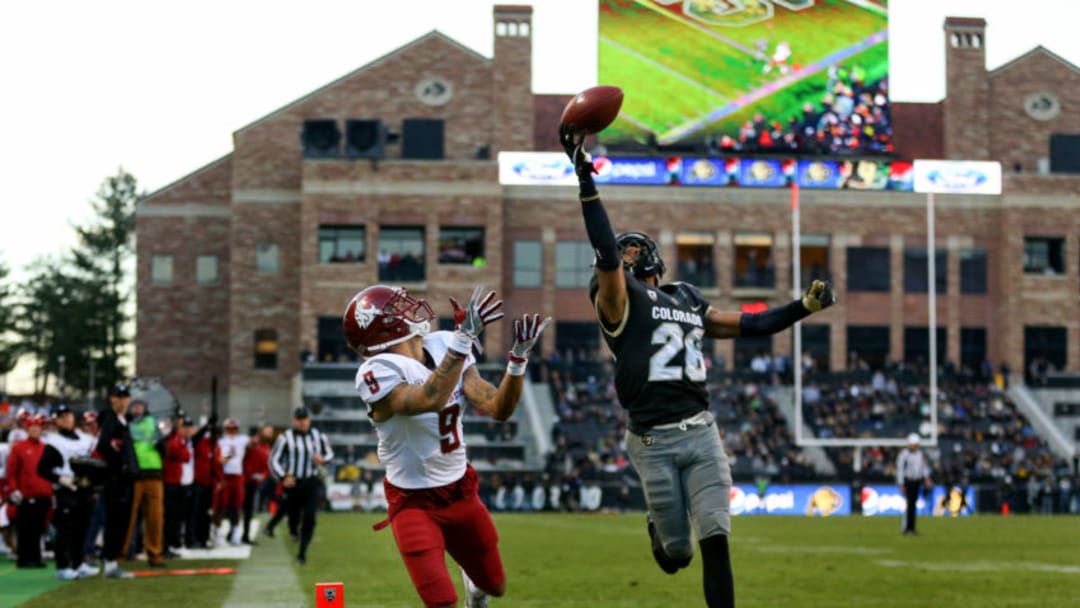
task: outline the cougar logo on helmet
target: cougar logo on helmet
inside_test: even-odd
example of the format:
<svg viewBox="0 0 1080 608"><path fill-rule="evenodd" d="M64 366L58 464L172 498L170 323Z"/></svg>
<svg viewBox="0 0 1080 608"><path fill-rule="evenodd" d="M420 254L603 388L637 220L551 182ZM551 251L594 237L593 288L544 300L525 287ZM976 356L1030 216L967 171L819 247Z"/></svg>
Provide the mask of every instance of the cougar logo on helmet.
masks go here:
<svg viewBox="0 0 1080 608"><path fill-rule="evenodd" d="M418 335L425 335L429 330L434 315L429 305L422 300L410 297L404 288L381 285L375 285L360 291L350 301L343 316L343 331L347 345L364 356L370 356Z"/></svg>
<svg viewBox="0 0 1080 608"><path fill-rule="evenodd" d="M357 307L354 314L356 322L358 323L360 327L365 329L369 327L379 310L372 308L363 308Z"/></svg>

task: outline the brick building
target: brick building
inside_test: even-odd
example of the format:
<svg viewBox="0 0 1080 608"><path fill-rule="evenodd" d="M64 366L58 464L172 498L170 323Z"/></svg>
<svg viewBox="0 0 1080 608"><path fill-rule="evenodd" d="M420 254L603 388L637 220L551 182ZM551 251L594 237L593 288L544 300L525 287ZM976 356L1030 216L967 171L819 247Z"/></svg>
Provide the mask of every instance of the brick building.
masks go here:
<svg viewBox="0 0 1080 608"><path fill-rule="evenodd" d="M301 359L334 360L343 354L338 332L343 305L359 288L377 282L401 283L446 315L448 295L465 296L477 282L498 289L506 299L508 316L534 311L555 316L558 325L545 336L544 349L591 349L599 341L584 288L591 256L573 188L499 185L496 155L500 151L557 150L557 116L569 96L531 94L531 7L494 7L495 56L485 58L435 31L234 132L234 151L150 195L137 209L137 372L161 378L185 404L208 397L211 376L218 376L229 412L237 416L282 422L298 399ZM1040 47L991 72L985 70L985 22L951 17L945 25L948 82L947 99L935 104L893 104L898 153L905 158L998 159L1006 169L1003 196L939 196L937 210L939 347L949 361L1006 361L1015 369L1040 352L1073 372L1080 364L1080 177L1046 172L1050 135L1080 132L1080 70ZM925 196L911 193L817 190L802 194L803 271L830 275L842 297L835 310L806 324L803 343L824 365L842 369L853 349L874 360L909 358L927 350ZM788 299L792 274L788 193L779 190L607 186L602 190L615 229L644 229L658 239L672 278L694 279L721 309L762 301L775 304ZM731 367L761 349L790 352L789 332L770 340L715 343L713 349ZM506 324L496 324L485 337L491 351L499 354L510 344ZM771 259L767 276L748 277L748 259ZM379 151L383 127L395 133Z"/></svg>

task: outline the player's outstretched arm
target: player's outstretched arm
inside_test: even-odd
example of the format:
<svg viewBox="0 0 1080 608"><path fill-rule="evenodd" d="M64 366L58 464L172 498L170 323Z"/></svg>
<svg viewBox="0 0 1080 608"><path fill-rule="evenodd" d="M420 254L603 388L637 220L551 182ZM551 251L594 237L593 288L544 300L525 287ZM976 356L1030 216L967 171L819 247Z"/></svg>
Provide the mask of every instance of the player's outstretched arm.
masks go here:
<svg viewBox="0 0 1080 608"><path fill-rule="evenodd" d="M550 316L541 321L538 314L531 315L525 314L522 319L514 321L514 331L515 341L509 354L509 360L506 371L497 388L482 378L474 366L466 370L463 386L466 398L479 410L497 420L507 420L513 415L522 392L524 375L528 359L528 355L544 330L551 322Z"/></svg>
<svg viewBox="0 0 1080 608"><path fill-rule="evenodd" d="M500 310L502 300L495 300L495 292L491 291L485 297L481 297L482 290L477 286L467 306L454 309L459 318L455 332L446 354L438 366L424 383L418 385L403 383L399 384L381 399L371 404L370 417L378 423L394 415L412 416L425 413L441 411L448 401L461 376L464 363L471 353L472 346L482 331L485 325L504 316Z"/></svg>
<svg viewBox="0 0 1080 608"><path fill-rule="evenodd" d="M821 311L835 303L836 298L829 283L818 280L814 280L802 298L785 305L771 308L759 313L723 312L710 307L706 315L705 324L705 332L707 337L723 339L745 336L760 336L771 335L788 328L812 313Z"/></svg>
<svg viewBox="0 0 1080 608"><path fill-rule="evenodd" d="M616 242L616 238L592 177L595 170L588 154L584 149L585 135L576 135L561 125L559 135L564 149L574 165L580 187L579 196L588 237L596 255L596 270L599 289L595 300L603 321L613 326L621 322L626 309L627 289L621 259Z"/></svg>

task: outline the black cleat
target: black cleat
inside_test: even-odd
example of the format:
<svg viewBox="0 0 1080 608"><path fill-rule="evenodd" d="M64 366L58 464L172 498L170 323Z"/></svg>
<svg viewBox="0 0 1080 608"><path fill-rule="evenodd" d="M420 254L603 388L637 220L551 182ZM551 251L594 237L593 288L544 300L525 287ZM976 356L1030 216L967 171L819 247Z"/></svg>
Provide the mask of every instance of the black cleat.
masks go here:
<svg viewBox="0 0 1080 608"><path fill-rule="evenodd" d="M306 557L304 556L298 556L296 560L296 565L302 566L306 565Z"/></svg>
<svg viewBox="0 0 1080 608"><path fill-rule="evenodd" d="M274 531L272 527L267 527L263 529L263 531L264 535L270 538L274 538Z"/></svg>
<svg viewBox="0 0 1080 608"><path fill-rule="evenodd" d="M656 532L655 526L651 519L647 519L647 525L652 547L652 553L656 562L665 573L672 575L676 573L679 569L684 568L689 565L691 558L681 559L677 560L667 556Z"/></svg>

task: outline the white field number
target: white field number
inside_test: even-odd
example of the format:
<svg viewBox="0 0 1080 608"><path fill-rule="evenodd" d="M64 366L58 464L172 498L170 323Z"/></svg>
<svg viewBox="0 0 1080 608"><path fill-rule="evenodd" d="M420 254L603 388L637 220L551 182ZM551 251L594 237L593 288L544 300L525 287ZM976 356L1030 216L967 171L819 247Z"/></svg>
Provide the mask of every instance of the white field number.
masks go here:
<svg viewBox="0 0 1080 608"><path fill-rule="evenodd" d="M706 378L706 370L700 343L705 331L701 328L696 328L685 334L681 326L673 322L664 322L653 331L651 344L663 346L650 358L649 375L648 381L670 381L683 379L684 373L687 380L694 382L703 382ZM685 350L683 366L667 364L683 350Z"/></svg>

